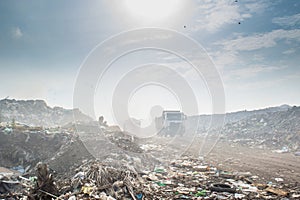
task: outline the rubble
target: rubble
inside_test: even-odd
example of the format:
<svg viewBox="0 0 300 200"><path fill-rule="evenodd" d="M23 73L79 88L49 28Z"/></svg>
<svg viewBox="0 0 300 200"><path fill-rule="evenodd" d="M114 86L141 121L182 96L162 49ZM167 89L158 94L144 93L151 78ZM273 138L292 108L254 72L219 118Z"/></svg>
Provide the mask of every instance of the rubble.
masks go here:
<svg viewBox="0 0 300 200"><path fill-rule="evenodd" d="M49 170L46 164L44 163L38 163L36 169L37 167L36 173L37 171L37 179L33 188L31 188L30 195L30 199L36 199L36 200L40 199L51 200L53 196L54 197L57 197L58 193L58 190L55 183L53 179L53 176L50 172L49 174Z"/></svg>
<svg viewBox="0 0 300 200"><path fill-rule="evenodd" d="M138 139L125 132L123 132L117 129L116 131L110 131L113 129L109 128L109 131L105 131L105 135L107 139L118 147L126 151L128 151L136 153L142 153L143 151L143 150L135 141Z"/></svg>
<svg viewBox="0 0 300 200"><path fill-rule="evenodd" d="M49 107L44 100L25 100L5 99L1 99L0 102L1 118L0 122L12 123L10 122L14 121L34 126L42 126L47 127L62 126L66 124L70 123L74 121L74 115L76 118L76 120L83 122L89 122L93 119L84 114L78 109L65 109L61 107Z"/></svg>
<svg viewBox="0 0 300 200"><path fill-rule="evenodd" d="M16 178L21 175L20 174L18 171L11 170L3 167L0 167L0 199L3 198L5 198L14 194L19 193L16 191L20 189L19 184L19 180Z"/></svg>
<svg viewBox="0 0 300 200"><path fill-rule="evenodd" d="M92 157L86 149L76 134L67 132L66 130L61 130L57 133L50 134L45 132L33 131L34 132L19 131L15 131L8 135L0 130L0 138L1 136L0 145L0 166L14 169L23 173L29 172L38 162L43 161L49 164L49 167L59 173L64 173L69 171L74 166L82 164L82 160L87 159L91 159ZM65 165L61 165L64 160Z"/></svg>
<svg viewBox="0 0 300 200"><path fill-rule="evenodd" d="M265 191L269 192L270 193L275 194L279 196L287 196L288 194L289 193L283 190L271 187L268 187Z"/></svg>
<svg viewBox="0 0 300 200"><path fill-rule="evenodd" d="M300 156L300 152L295 152L294 155L296 156Z"/></svg>
<svg viewBox="0 0 300 200"><path fill-rule="evenodd" d="M14 193L9 193L1 191L0 198L5 198L12 197L15 199L21 199L25 197L29 199L63 199L67 200L86 199L101 199L105 200L124 199L142 200L163 199L280 199L285 196L288 199L295 199L300 196L300 191L290 186L282 185L265 185L262 183L257 183L254 176L250 176L244 173L234 175L229 179L223 176L220 176L223 172L215 167L208 164L201 160L189 157L184 157L173 161L167 167L158 166L150 171L138 172L131 168L124 166L120 168L116 168L95 160L88 161L75 170L74 175L65 178L55 177L49 170L45 164L39 163L36 168L37 178L33 180L26 178L19 179L14 183L22 185L22 189L20 189ZM226 172L230 175L235 173Z"/></svg>
<svg viewBox="0 0 300 200"><path fill-rule="evenodd" d="M249 146L268 149L272 149L274 152L281 153L296 152L300 150L300 107L292 107L288 109L283 111L259 113L261 114L255 114L235 122L229 123L226 124L221 131L223 136L228 140Z"/></svg>
<svg viewBox="0 0 300 200"><path fill-rule="evenodd" d="M141 143L138 139L124 132L120 131L118 127L110 127L101 126L106 138L101 142L109 142L118 147L120 151L112 152L102 159L97 160L89 154L76 134L58 133L52 131L37 134L33 133L15 132L8 134L1 132L1 150L12 149L15 155L10 156L17 160L9 160L9 151L0 155L2 159L0 163L13 166L15 170L12 174L0 173L0 199L62 199L66 200L87 199L105 199L109 200L118 199L148 200L157 199L284 199L296 199L300 197L299 184L289 185L286 177L277 174L268 180L263 180L252 171L225 171L221 169L221 165L215 165L205 162L206 158L195 158L188 155L171 160L169 155L177 153L173 148L169 153L162 143ZM92 141L98 127L80 125L87 131L88 138ZM165 161L156 163L148 157L142 157L148 153L152 153ZM150 163L148 169L141 164L137 170L136 165L145 161ZM239 162L241 161L231 157L226 162ZM44 162L36 165L39 160ZM102 149L101 154L107 153ZM133 153L127 155L127 151Z"/></svg>

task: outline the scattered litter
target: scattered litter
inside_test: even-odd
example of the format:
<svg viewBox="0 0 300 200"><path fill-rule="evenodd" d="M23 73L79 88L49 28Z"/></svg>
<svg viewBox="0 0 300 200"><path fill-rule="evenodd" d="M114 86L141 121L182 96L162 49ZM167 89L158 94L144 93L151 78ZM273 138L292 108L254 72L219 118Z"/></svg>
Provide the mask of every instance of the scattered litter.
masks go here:
<svg viewBox="0 0 300 200"><path fill-rule="evenodd" d="M211 185L210 190L218 192L223 192L234 193L236 191L234 187L228 184L219 183L215 183Z"/></svg>
<svg viewBox="0 0 300 200"><path fill-rule="evenodd" d="M11 165L16 167L9 169L0 168L0 199L31 199L35 200L42 199L74 200L81 199L103 199L107 200L122 199L144 200L161 199L277 199L300 198L300 195L297 186L290 186L283 183L289 178L278 178L278 174L270 180L274 182L268 182L265 180L261 183L260 177L246 171L235 172L222 170L210 163L206 163L204 157L195 158L188 156L182 156L166 164L162 162L155 163L150 168L143 171L137 170L133 164L141 162L140 156L133 157L127 156L132 162L130 163L117 153L106 158L106 162L93 159L85 154L81 155L76 154L80 151L71 152L70 158L78 156L80 158L74 162L68 162L62 163L64 157L60 155L69 151L65 146L60 144L55 147L60 150L55 157L48 160L44 163L38 163L35 168L30 166L35 166L37 160L43 160L42 157L35 158L36 155L25 151L27 146L22 146L23 148L14 147L14 154L24 154L24 159L17 164ZM108 127L103 125L102 130L109 141L123 150L138 153L161 152L163 146L156 144L139 144L136 138L130 136L123 132L117 127ZM41 144L36 146L43 146L42 142L47 140L56 141L71 141L67 145L78 142L73 135L65 134L58 136L54 134L41 134L36 137ZM69 170L63 177L58 175L49 163L57 162L59 167ZM278 144L276 149L279 149L278 153L294 152L291 147L284 144ZM267 127L266 123L270 123L269 121L259 119L250 121L262 123L262 126ZM225 161L232 164L241 162L235 158L230 158ZM32 134L24 137L29 145L33 138ZM241 140L237 142L252 143L252 139ZM260 139L256 141L260 144L264 143L265 139ZM14 136L15 131L5 136L7 137ZM108 160L112 163L116 160L118 166L112 165ZM299 156L300 152L296 152L294 156ZM104 123L103 118L99 122ZM30 169L32 173L26 173ZM246 133L249 130L243 129Z"/></svg>
<svg viewBox="0 0 300 200"><path fill-rule="evenodd" d="M296 156L300 156L300 152L295 152L294 155Z"/></svg>
<svg viewBox="0 0 300 200"><path fill-rule="evenodd" d="M50 171L46 164L42 163L38 163L36 170L36 177L32 176L27 177L21 176L17 179L9 178L3 175L0 181L0 198L12 197L15 199L20 199L24 197L35 200L42 199L56 199L61 200L66 199L70 200L85 199L104 199L108 200L123 199L143 200L162 199L203 199L257 199L257 197L264 199L275 199L279 196L286 197L291 193L290 197L298 198L299 194L295 191L288 192L281 187L277 187L271 183L267 184L257 183L251 174L247 172L229 172L221 171L201 160L185 156L174 161L168 166L156 166L153 171L148 171L138 172L126 166L116 168L94 160L87 161L76 169L74 175L64 178L55 177ZM281 178L275 178L276 181L281 181ZM222 174L222 176L217 176L217 174Z"/></svg>
<svg viewBox="0 0 300 200"><path fill-rule="evenodd" d="M281 178L275 178L275 181L279 182L283 182L284 180Z"/></svg>
<svg viewBox="0 0 300 200"><path fill-rule="evenodd" d="M282 149L276 150L272 151L274 152L279 153L288 153L289 152L289 148L287 147L282 147Z"/></svg>
<svg viewBox="0 0 300 200"><path fill-rule="evenodd" d="M206 190L200 190L202 191L198 191L195 195L196 197L205 196L206 196L207 192Z"/></svg>
<svg viewBox="0 0 300 200"><path fill-rule="evenodd" d="M289 193L283 190L271 187L269 187L265 190L268 192L281 196L287 196L288 194Z"/></svg>

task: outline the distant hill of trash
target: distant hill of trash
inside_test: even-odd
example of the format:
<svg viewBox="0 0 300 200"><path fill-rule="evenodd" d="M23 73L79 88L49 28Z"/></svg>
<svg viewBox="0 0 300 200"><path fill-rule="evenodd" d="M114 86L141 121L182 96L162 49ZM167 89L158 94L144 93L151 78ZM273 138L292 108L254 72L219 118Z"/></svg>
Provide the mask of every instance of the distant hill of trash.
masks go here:
<svg viewBox="0 0 300 200"><path fill-rule="evenodd" d="M2 99L0 102L0 123L10 123L13 121L32 126L42 126L47 127L62 126L74 121L74 114L77 120L84 122L92 121L92 118L84 114L78 109L65 109L61 107L52 107L54 108L48 106L45 101L41 100L24 100L6 99Z"/></svg>
<svg viewBox="0 0 300 200"><path fill-rule="evenodd" d="M245 110L234 112L227 113L223 115L218 114L212 115L207 114L191 116L188 117L187 125L189 126L188 129L191 129L197 126L200 131L205 130L211 127L212 129L217 127L215 126L222 126L231 123L238 122L238 121L246 119L252 116L264 114L269 114L281 111L288 111L292 106L284 104L284 105L274 107L262 108L264 109L250 110L252 111ZM212 116L222 118L224 118L224 123L222 124L211 124L211 120Z"/></svg>
<svg viewBox="0 0 300 200"><path fill-rule="evenodd" d="M209 133L209 135L214 135L218 134L227 140L253 146L258 146L261 148L267 148L276 149L280 151L298 151L300 148L300 107L298 106L281 105L277 107L272 107L250 111L241 111L224 114L224 124L211 124L212 115L202 115L189 117L187 121L187 130L191 132L192 128L196 130L199 135ZM216 116L220 118L220 115Z"/></svg>
<svg viewBox="0 0 300 200"><path fill-rule="evenodd" d="M235 142L244 143L251 146L272 147L279 150L283 152L291 151L295 151L300 149L300 107L295 106L286 110L273 112L268 112L255 114L236 122L226 124L222 129L222 133L225 138L232 140Z"/></svg>

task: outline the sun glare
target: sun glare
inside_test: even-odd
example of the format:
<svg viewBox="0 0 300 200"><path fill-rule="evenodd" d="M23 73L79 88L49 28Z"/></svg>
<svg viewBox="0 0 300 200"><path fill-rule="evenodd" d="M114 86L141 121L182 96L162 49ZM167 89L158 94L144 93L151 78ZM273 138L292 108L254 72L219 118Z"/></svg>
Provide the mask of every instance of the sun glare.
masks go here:
<svg viewBox="0 0 300 200"><path fill-rule="evenodd" d="M126 5L130 14L137 19L141 21L148 22L161 21L166 19L177 12L180 8L181 7L180 2L180 0L126 0Z"/></svg>

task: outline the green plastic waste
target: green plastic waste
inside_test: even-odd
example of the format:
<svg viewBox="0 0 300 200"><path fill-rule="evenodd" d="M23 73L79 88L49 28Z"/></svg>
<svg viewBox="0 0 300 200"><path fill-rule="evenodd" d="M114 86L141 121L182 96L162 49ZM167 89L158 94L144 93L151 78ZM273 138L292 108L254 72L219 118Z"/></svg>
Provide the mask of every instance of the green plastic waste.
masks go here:
<svg viewBox="0 0 300 200"><path fill-rule="evenodd" d="M165 171L165 170L160 168L156 168L154 171L154 172L159 173L164 173Z"/></svg>
<svg viewBox="0 0 300 200"><path fill-rule="evenodd" d="M161 182L155 182L157 185L161 186L165 186L167 185Z"/></svg>
<svg viewBox="0 0 300 200"><path fill-rule="evenodd" d="M196 197L205 196L206 196L206 190L201 190L203 191L198 191L195 195Z"/></svg>
<svg viewBox="0 0 300 200"><path fill-rule="evenodd" d="M37 177L35 176L31 177L29 177L30 182L34 182L37 181Z"/></svg>

